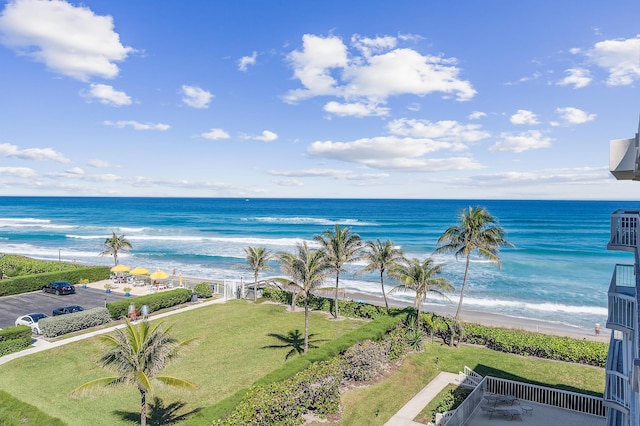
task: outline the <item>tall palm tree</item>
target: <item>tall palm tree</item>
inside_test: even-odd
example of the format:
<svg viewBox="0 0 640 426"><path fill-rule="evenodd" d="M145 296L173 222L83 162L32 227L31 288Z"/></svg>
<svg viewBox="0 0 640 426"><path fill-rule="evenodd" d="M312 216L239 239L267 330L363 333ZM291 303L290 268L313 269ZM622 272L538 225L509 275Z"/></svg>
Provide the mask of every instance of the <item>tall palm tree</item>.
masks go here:
<svg viewBox="0 0 640 426"><path fill-rule="evenodd" d="M272 268L267 264L275 256L272 252L262 247L254 247L248 246L243 249L246 255L247 262L254 274L254 302L257 302L257 284L259 272L265 270L271 270Z"/></svg>
<svg viewBox="0 0 640 426"><path fill-rule="evenodd" d="M469 207L462 210L457 224L449 227L439 238L434 253L454 252L456 258L463 257L466 263L459 301L454 318L457 322L460 314L467 282L471 256L475 252L482 258L487 259L501 267L501 260L498 254L501 246L513 247L513 244L505 240L505 231L497 224L497 220L485 207Z"/></svg>
<svg viewBox="0 0 640 426"><path fill-rule="evenodd" d="M104 243L101 245L106 249L99 254L102 256L109 255L113 256L115 265L118 265L118 253L121 252L127 253L132 247L131 243L125 238L125 235L118 236L112 230L112 236L105 239Z"/></svg>
<svg viewBox="0 0 640 426"><path fill-rule="evenodd" d="M433 293L446 298L446 293L453 291L454 287L446 278L437 276L442 270L445 264L435 264L432 258L428 258L422 261L414 257L412 260L405 259L390 270L389 274L394 277L399 279L402 284L391 289L390 293L409 291L415 293L414 307L417 307L417 320L416 322L418 329L420 325L420 316L422 303L425 301L428 294Z"/></svg>
<svg viewBox="0 0 640 426"><path fill-rule="evenodd" d="M338 301L339 277L345 263L351 262L357 260L362 247L362 238L357 234L351 233L351 228L342 228L336 223L334 230L328 229L321 234L314 237L314 240L318 242L324 250L327 262L336 274L336 280L334 304L334 317L338 318Z"/></svg>
<svg viewBox="0 0 640 426"><path fill-rule="evenodd" d="M365 251L362 257L363 257L367 264L355 274L367 272L379 271L382 294L383 294L387 313L389 313L389 307L385 290L383 278L384 272L395 266L403 257L401 250L394 246L393 242L388 240L383 243L378 239L375 241L369 241L365 243Z"/></svg>
<svg viewBox="0 0 640 426"><path fill-rule="evenodd" d="M299 287L301 293L304 297L305 320L304 343L304 352L308 352L309 342L309 315L308 300L313 290L323 283L331 267L326 261L325 254L322 250L313 250L309 249L306 242L305 241L302 245L297 243L294 254L285 252L278 254L278 261L280 262L282 271L289 275L293 284Z"/></svg>
<svg viewBox="0 0 640 426"><path fill-rule="evenodd" d="M141 410L140 425L145 426L147 406L146 399L147 393L152 392L152 380L155 379L168 385L185 388L197 389L196 385L191 382L171 376L166 376L158 374L165 366L176 358L182 350L195 342L195 338L180 342L169 334L170 327L163 331L161 321L152 327L147 321L142 321L137 327L126 320L124 331L119 329L113 334L99 336L107 346L107 351L100 359L100 363L103 367L113 370L117 375L100 378L84 384L73 390L72 395L99 387L127 383L135 385L139 390L141 397Z"/></svg>

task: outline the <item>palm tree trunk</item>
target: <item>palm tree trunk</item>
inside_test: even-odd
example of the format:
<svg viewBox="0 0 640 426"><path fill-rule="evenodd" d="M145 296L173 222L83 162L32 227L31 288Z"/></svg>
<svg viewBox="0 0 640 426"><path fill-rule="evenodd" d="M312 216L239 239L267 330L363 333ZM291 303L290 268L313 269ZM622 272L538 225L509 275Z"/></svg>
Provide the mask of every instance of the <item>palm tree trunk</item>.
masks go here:
<svg viewBox="0 0 640 426"><path fill-rule="evenodd" d="M389 307L386 294L384 287L383 278L383 274L384 270L382 270L381 269L380 274L381 287L384 298L387 314L389 314Z"/></svg>
<svg viewBox="0 0 640 426"><path fill-rule="evenodd" d="M338 300L339 272L337 272L336 277L336 285L334 303L334 318L338 319Z"/></svg>
<svg viewBox="0 0 640 426"><path fill-rule="evenodd" d="M308 295L309 297L308 293L305 298L305 324L304 345L304 352L305 354L308 350L308 345L309 325L308 304Z"/></svg>
<svg viewBox="0 0 640 426"><path fill-rule="evenodd" d="M257 283L258 275L257 271L254 275L254 303L257 302Z"/></svg>
<svg viewBox="0 0 640 426"><path fill-rule="evenodd" d="M141 396L141 413L140 422L141 426L146 426L146 391L140 390Z"/></svg>
<svg viewBox="0 0 640 426"><path fill-rule="evenodd" d="M463 301L467 280L470 262L470 254L471 253L467 254L465 270L463 281L460 294L459 302L455 315L455 320L458 320L460 313Z"/></svg>
<svg viewBox="0 0 640 426"><path fill-rule="evenodd" d="M416 327L419 331L420 327L420 318L422 301L421 298L419 300L418 298L417 316L416 323Z"/></svg>

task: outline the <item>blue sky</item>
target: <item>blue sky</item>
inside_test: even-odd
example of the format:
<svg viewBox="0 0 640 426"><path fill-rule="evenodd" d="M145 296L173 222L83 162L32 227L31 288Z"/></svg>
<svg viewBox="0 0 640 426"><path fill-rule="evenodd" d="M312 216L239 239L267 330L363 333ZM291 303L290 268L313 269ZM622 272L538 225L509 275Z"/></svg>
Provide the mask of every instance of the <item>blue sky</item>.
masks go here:
<svg viewBox="0 0 640 426"><path fill-rule="evenodd" d="M171 1L123 0L71 2L63 1L19 0L0 2L0 195L247 197L587 199L638 199L638 183L615 181L608 171L609 140L634 137L640 111L640 2L634 1L370 1Z"/></svg>

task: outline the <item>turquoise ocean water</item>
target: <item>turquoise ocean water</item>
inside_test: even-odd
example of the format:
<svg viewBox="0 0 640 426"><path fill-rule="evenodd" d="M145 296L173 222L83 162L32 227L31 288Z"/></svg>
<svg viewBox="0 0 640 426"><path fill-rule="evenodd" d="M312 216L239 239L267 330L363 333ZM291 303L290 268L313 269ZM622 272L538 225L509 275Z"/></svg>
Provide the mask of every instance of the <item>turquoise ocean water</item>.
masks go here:
<svg viewBox="0 0 640 426"><path fill-rule="evenodd" d="M628 201L548 201L277 199L78 198L60 197L0 197L0 253L13 253L43 259L93 264L112 265L112 258L99 256L101 243L113 232L126 235L134 250L121 256L121 263L168 271L176 270L186 276L212 280L239 279L252 280L251 273L238 267L244 260L243 246L263 246L275 251L289 250L303 240L312 244L313 237L338 223L351 228L365 240L390 239L410 257L424 258L432 254L437 239L447 227L455 223L460 210L468 206L485 206L507 231L507 239L517 246L501 250L502 270L484 260L473 259L464 309L543 320L591 328L595 322L604 323L606 318L607 291L615 263L633 263L630 254L605 250L609 238L610 214L618 208L640 208L640 203ZM352 275L361 265L351 265L341 278L342 288L381 296L377 275ZM439 255L437 261L446 263L444 274L459 290L464 265L450 256ZM458 295L452 295L453 303L431 298L427 304L456 304ZM274 270L265 272L263 276L280 275L275 263Z"/></svg>

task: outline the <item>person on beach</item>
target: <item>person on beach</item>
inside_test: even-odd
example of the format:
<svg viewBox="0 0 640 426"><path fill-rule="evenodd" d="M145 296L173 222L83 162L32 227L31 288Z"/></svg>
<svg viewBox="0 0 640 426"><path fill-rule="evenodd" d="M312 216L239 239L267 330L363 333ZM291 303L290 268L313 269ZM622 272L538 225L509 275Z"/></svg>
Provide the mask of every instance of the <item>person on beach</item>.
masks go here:
<svg viewBox="0 0 640 426"><path fill-rule="evenodd" d="M147 320L149 315L149 310L148 305L144 304L141 308L141 315L143 320Z"/></svg>
<svg viewBox="0 0 640 426"><path fill-rule="evenodd" d="M131 302L128 308L128 316L130 321L135 321L136 319L136 310L135 306L133 302Z"/></svg>
<svg viewBox="0 0 640 426"><path fill-rule="evenodd" d="M601 327L599 323L596 323L595 327L594 331L595 329L595 336L599 336L600 335L600 331Z"/></svg>

